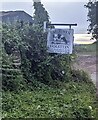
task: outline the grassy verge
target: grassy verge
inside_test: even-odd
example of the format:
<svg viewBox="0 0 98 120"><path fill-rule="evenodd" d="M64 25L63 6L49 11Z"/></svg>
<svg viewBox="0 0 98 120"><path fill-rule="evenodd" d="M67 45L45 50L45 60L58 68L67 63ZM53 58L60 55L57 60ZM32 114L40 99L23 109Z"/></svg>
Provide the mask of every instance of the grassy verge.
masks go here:
<svg viewBox="0 0 98 120"><path fill-rule="evenodd" d="M96 111L95 92L95 88L93 84L91 83L84 84L86 83L84 82L74 82L70 81L72 82L62 83L62 88L55 88L45 87L30 91L19 91L19 93L11 92L3 92L3 117L6 118L47 118L62 118L60 117L69 118L78 118L76 119L83 118L92 118L96 116Z"/></svg>
<svg viewBox="0 0 98 120"><path fill-rule="evenodd" d="M85 54L96 55L96 43L92 44L84 45L78 45L74 46L74 52L80 54Z"/></svg>
<svg viewBox="0 0 98 120"><path fill-rule="evenodd" d="M73 75L73 78L77 80L74 83L72 79L70 82L62 82L58 81L59 85L59 88L58 86L54 88L54 87L51 86L51 87L45 85L41 85L39 82L38 85L40 84L40 87L30 90L30 89L23 91L12 92L8 91L4 92L3 90L2 105L2 117L5 118L74 118L78 120L81 118L96 118L96 114L97 106L98 106L96 102L96 91L95 87L92 82L88 82L88 78L83 74L75 71ZM75 46L75 52L79 54L86 54L95 55L96 49L96 45L94 44L90 45L87 45ZM55 86L56 86L55 82L54 85ZM29 84L27 87L29 88Z"/></svg>

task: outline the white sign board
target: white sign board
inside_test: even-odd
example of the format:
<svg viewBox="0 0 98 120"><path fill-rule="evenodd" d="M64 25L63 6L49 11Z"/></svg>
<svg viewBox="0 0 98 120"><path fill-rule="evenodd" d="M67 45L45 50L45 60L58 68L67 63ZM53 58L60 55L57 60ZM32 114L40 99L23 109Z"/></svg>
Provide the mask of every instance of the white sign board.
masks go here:
<svg viewBox="0 0 98 120"><path fill-rule="evenodd" d="M47 40L47 45L48 51L49 53L53 53L68 54L72 54L73 44L74 36L73 38L74 30L72 29L50 29L48 33Z"/></svg>

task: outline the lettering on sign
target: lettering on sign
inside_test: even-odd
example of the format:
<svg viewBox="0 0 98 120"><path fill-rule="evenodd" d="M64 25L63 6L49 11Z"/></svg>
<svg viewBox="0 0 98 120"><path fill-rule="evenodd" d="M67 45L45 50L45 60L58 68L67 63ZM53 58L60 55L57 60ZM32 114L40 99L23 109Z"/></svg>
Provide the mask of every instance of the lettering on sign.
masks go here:
<svg viewBox="0 0 98 120"><path fill-rule="evenodd" d="M68 54L72 54L73 44L74 37L73 36L74 30L72 29L52 29L50 30L49 30L47 38L47 49L49 50L46 50L50 53L55 53Z"/></svg>

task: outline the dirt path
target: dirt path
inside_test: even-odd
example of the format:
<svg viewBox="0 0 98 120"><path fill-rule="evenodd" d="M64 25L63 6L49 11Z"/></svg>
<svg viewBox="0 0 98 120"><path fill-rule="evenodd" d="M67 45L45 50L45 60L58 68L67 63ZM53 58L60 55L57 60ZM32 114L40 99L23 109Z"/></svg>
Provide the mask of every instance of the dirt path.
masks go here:
<svg viewBox="0 0 98 120"><path fill-rule="evenodd" d="M96 85L96 56L94 55L84 55L80 54L80 56L79 54L76 60L76 62L74 66L76 69L82 69L88 73L90 75L92 80L95 85Z"/></svg>

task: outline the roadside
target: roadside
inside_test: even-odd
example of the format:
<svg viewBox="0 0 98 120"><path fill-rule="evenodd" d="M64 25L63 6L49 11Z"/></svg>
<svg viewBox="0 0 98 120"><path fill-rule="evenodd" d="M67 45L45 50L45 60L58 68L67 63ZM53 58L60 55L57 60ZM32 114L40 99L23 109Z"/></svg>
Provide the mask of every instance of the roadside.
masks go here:
<svg viewBox="0 0 98 120"><path fill-rule="evenodd" d="M84 54L78 54L76 60L75 64L74 65L75 69L80 69L81 71L81 69L87 72L91 78L94 84L96 85L96 55Z"/></svg>
<svg viewBox="0 0 98 120"><path fill-rule="evenodd" d="M92 43L94 44L80 45L76 45L74 48L75 53L77 56L77 57L74 64L75 69L78 69L83 70L88 73L88 74L91 78L94 84L97 85L96 82L97 82L96 79L96 66L98 63L96 57L97 56L96 51L96 43Z"/></svg>

